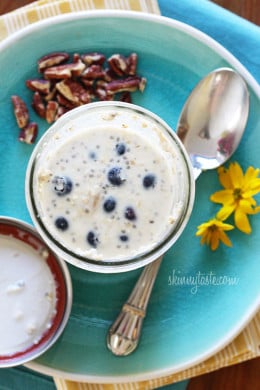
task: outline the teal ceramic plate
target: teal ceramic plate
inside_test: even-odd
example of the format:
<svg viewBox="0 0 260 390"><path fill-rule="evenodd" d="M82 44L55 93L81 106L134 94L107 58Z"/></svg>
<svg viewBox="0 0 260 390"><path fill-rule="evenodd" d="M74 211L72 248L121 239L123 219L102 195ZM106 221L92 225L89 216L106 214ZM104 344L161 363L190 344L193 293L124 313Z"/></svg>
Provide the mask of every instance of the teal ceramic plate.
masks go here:
<svg viewBox="0 0 260 390"><path fill-rule="evenodd" d="M151 299L139 348L130 356L123 358L113 356L106 346L107 331L138 277L140 270L116 275L97 274L70 267L74 292L74 300L71 316L64 332L56 344L46 353L29 366L43 373L74 379L96 382L124 382L157 377L175 372L196 364L215 353L235 337L257 311L260 301L260 245L260 216L254 216L251 220L253 232L249 237L235 230L231 235L233 248L222 247L214 253L207 247L201 246L195 235L197 225L214 215L218 207L208 201L210 194L219 189L216 171L202 173L196 184L196 202L191 218L182 236L165 257ZM260 92L257 83L236 59L222 47L205 35L186 25L163 17L126 12L104 11L92 11L88 13L73 14L50 19L27 28L1 45L0 60L1 74L0 141L1 167L0 196L0 214L18 218L31 222L25 204L24 187L25 169L33 147L17 142L17 130L10 100L11 94L20 94L29 104L31 94L24 86L25 80L33 76L37 77L36 60L47 52L65 50L71 52L102 51L107 55L118 52L127 54L135 50L139 55L138 72L148 79L146 92L134 95L134 103L153 111L175 128L180 111L190 91L200 79L215 68L229 66L238 70L245 78L250 88L251 100L250 116L243 140L232 160L236 160L245 168L250 165L257 167L259 161L260 123ZM47 127L45 123L39 121L41 135ZM31 112L31 119L36 119Z"/></svg>

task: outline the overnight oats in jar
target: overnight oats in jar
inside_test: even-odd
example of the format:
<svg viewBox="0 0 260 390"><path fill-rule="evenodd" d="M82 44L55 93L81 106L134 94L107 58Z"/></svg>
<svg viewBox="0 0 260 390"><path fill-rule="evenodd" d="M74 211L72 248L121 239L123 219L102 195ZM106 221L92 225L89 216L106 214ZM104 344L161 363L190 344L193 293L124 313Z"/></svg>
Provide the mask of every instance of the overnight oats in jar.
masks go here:
<svg viewBox="0 0 260 390"><path fill-rule="evenodd" d="M90 103L73 110L61 117L46 133L39 142L32 155L28 167L26 181L26 192L27 204L33 221L40 234L52 249L62 258L78 267L97 272L120 272L137 268L149 263L164 253L176 240L184 229L192 209L194 194L194 181L188 156L178 138L165 122L150 112L133 104L114 102Z"/></svg>

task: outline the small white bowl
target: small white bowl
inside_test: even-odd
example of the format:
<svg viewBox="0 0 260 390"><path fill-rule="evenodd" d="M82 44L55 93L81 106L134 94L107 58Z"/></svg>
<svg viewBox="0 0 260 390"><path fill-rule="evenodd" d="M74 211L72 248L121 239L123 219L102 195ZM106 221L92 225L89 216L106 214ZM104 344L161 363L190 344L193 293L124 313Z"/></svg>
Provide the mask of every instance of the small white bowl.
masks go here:
<svg viewBox="0 0 260 390"><path fill-rule="evenodd" d="M61 260L50 250L31 226L16 219L5 217L0 217L0 259L1 267L0 290L1 297L0 308L1 312L0 337L0 368L17 366L28 362L40 356L52 346L64 330L70 314L72 302L72 288L70 276L66 264Z"/></svg>
<svg viewBox="0 0 260 390"><path fill-rule="evenodd" d="M31 217L39 233L51 249L59 256L77 267L96 272L113 273L131 270L144 266L160 256L173 245L182 232L189 219L193 204L195 186L189 157L175 132L160 118L148 110L132 104L119 102L99 102L87 104L72 110L56 121L39 141L32 154L28 165L26 177L26 200ZM116 201L116 208L110 204L113 210L104 211L106 199ZM156 183L144 184L144 178L149 175L155 178ZM117 147L121 145L126 149L118 152Z"/></svg>

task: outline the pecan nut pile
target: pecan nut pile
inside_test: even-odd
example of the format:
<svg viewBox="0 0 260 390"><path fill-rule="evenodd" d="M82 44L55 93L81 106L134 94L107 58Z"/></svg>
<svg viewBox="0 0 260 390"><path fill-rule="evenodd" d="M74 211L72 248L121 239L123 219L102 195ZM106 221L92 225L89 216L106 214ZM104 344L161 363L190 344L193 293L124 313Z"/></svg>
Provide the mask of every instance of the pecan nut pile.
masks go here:
<svg viewBox="0 0 260 390"><path fill-rule="evenodd" d="M66 112L74 108L94 101L117 100L132 103L132 93L136 91L144 91L146 84L146 79L137 74L137 67L138 57L136 53L132 53L128 56L116 53L107 58L103 53L95 52L84 53L82 54L74 53L71 59L69 54L65 52L54 52L43 56L38 60L37 67L40 77L26 80L26 85L33 93L31 105L38 116L44 119L50 124L55 121ZM29 112L24 101L16 95L11 97L18 126L21 130L19 138L22 142L30 143L34 143L37 133L37 124L33 122L29 122Z"/></svg>

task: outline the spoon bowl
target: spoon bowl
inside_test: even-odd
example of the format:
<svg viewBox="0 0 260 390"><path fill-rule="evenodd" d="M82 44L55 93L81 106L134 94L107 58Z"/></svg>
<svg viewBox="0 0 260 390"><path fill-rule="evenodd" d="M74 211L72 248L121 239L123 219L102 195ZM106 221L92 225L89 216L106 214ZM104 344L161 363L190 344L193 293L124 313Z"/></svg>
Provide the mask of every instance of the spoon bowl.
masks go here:
<svg viewBox="0 0 260 390"><path fill-rule="evenodd" d="M181 113L177 127L177 133L184 145L190 157L196 178L203 170L213 169L218 167L224 163L234 153L238 146L242 137L247 122L249 110L249 95L247 87L241 76L236 72L229 68L220 68L210 73L203 79L198 84L191 93L185 104Z"/></svg>
<svg viewBox="0 0 260 390"><path fill-rule="evenodd" d="M246 84L240 75L230 68L219 68L209 74L194 88L186 102L180 115L177 127L177 133L184 145L192 163L195 179L205 170L217 168L230 158L237 148L244 132L248 117L249 109L249 94ZM107 345L114 355L125 356L133 352L138 345L141 334L142 326L152 289L162 261L162 256L145 267L135 285L127 301L115 321L110 328L107 337Z"/></svg>

